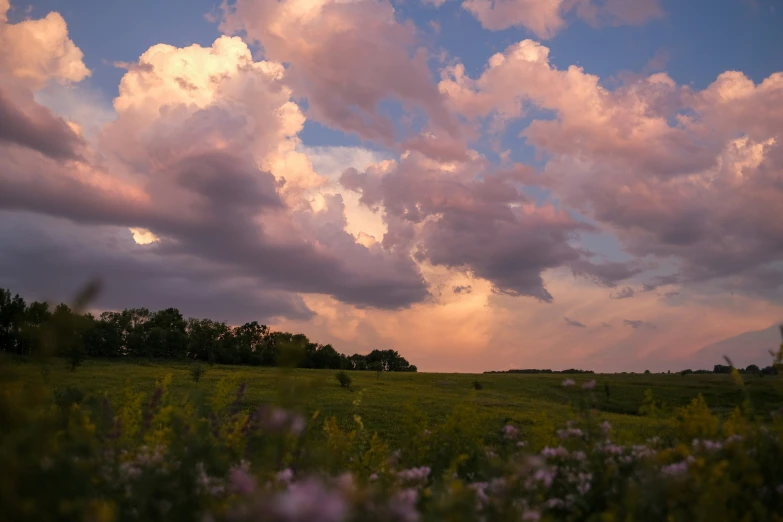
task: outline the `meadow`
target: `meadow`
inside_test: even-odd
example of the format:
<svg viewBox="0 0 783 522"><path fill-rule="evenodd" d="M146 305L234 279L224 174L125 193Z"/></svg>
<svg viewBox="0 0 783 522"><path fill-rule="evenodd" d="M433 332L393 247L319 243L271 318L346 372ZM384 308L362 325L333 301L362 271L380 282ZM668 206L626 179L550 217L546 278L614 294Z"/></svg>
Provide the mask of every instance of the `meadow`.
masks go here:
<svg viewBox="0 0 783 522"><path fill-rule="evenodd" d="M193 364L185 362L110 361L97 359L88 361L77 371L70 371L61 360L48 361L44 374L36 364L14 364L15 370L25 380L37 380L53 389L76 388L85 394L87 405L105 396L114 404L128 392L151 392L157 382L170 375L169 391L175 396L202 395L209 398L222 380L238 388L243 382L247 387L240 406L250 411L262 404L283 401L306 416L319 412L324 418L335 417L340 428L349 429L355 414L361 415L367 429L394 446L404 436L405 416L415 409L433 424L440 424L460 404L473 404L484 424L498 428L510 422L518 426L536 448L551 443L555 428L574 416L573 403L581 384L594 381L592 408L612 423L623 440L640 440L658 434L670 424L667 413L686 405L701 393L713 413L724 415L741 406L748 392L754 406L764 412L783 408L783 380L777 376L744 376L744 390L737 387L728 374L585 374L574 376L559 374L462 374L375 372L351 372L353 383L351 391L339 386L332 370L289 369L224 365L203 366L206 371L197 383L191 376ZM652 394L659 415L639 415L648 389ZM575 388L564 388L561 383L569 377L576 381ZM474 389L473 382L480 383L481 390Z"/></svg>
<svg viewBox="0 0 783 522"><path fill-rule="evenodd" d="M199 363L88 359L74 371L64 358L2 358L0 366L0 520L96 520L302 521L549 520L782 520L783 499L783 379L779 376L728 374L475 374L352 371L350 387L340 386L332 370L203 365Z"/></svg>

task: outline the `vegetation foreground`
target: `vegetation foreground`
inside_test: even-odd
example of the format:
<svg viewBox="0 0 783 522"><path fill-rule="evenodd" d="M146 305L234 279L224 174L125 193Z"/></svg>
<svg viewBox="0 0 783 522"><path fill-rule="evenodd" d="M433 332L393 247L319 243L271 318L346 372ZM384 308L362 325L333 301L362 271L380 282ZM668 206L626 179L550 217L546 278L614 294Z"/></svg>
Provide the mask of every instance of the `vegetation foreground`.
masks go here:
<svg viewBox="0 0 783 522"><path fill-rule="evenodd" d="M61 358L35 360L3 359L0 374L0 513L1 520L197 520L202 521L489 520L783 520L783 419L776 414L783 402L783 384L779 376L705 375L476 375L351 372L352 382L341 387L333 371L216 366L196 372L190 364L89 361L74 373Z"/></svg>

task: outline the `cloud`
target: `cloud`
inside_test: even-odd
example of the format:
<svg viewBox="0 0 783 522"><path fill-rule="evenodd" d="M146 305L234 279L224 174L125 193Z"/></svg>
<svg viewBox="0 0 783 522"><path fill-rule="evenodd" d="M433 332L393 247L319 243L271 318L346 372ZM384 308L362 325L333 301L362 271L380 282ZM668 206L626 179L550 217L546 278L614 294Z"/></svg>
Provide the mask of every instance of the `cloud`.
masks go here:
<svg viewBox="0 0 783 522"><path fill-rule="evenodd" d="M647 322L640 320L630 320L624 319L623 324L630 327L634 329L639 329L643 327L650 329L655 329L657 328L655 324Z"/></svg>
<svg viewBox="0 0 783 522"><path fill-rule="evenodd" d="M502 30L514 27L524 27L540 38L546 39L551 38L566 26L566 16L572 13L593 26L641 25L647 21L662 16L663 12L657 0L606 0L602 1L580 0L467 0L462 3L462 7L472 13L485 29ZM434 3L438 5L444 2Z"/></svg>
<svg viewBox="0 0 783 522"><path fill-rule="evenodd" d="M467 294L471 293L472 289L473 288L469 285L457 285L452 288L453 292L456 294Z"/></svg>
<svg viewBox="0 0 783 522"><path fill-rule="evenodd" d="M261 285L258 280L237 275L231 268L183 254L179 256L161 255L158 249L136 245L128 228L111 226L83 226L60 218L0 211L0 242L3 246L3 254L0 259L0 286L8 287L30 299L68 301L85 284L96 276L101 278L104 290L93 305L102 309L119 309L127 307L146 307L152 309L176 307L189 316L226 320L234 324L252 320L269 321L285 318L306 319L314 315L298 295Z"/></svg>
<svg viewBox="0 0 783 522"><path fill-rule="evenodd" d="M397 22L394 8L389 1L358 0L346 2L334 0L251 0L237 0L229 6L224 6L225 18L220 28L230 34L244 33L249 41L260 43L268 59L287 64L286 80L297 96L306 97L309 107L309 116L330 126L394 148L402 141L392 120L381 113L380 102L394 100L402 104L403 108L417 109L428 117L428 127L448 142L459 135L458 122L447 109L434 81L428 65L429 54L419 42L416 28L411 22ZM440 146L440 153L455 153L452 147ZM464 155L464 147L457 146L456 154ZM419 146L432 145L427 141Z"/></svg>
<svg viewBox="0 0 783 522"><path fill-rule="evenodd" d="M619 292L609 295L614 299L625 299L633 297L635 295L635 291L630 287L627 286L622 288Z"/></svg>
<svg viewBox="0 0 783 522"><path fill-rule="evenodd" d="M74 160L80 158L79 150L83 145L83 141L64 120L55 116L47 109L34 102L29 91L18 91L12 99L5 91L2 80L0 83L0 143L10 143L35 150L54 159L63 160L67 159Z"/></svg>
<svg viewBox="0 0 783 522"><path fill-rule="evenodd" d="M3 0L0 4L0 70L9 74L31 88L40 88L50 81L77 82L89 76L90 72L82 61L83 53L70 39L65 21L59 13L51 12L43 19L22 21L16 24L7 23L7 13L10 8L9 0Z"/></svg>
<svg viewBox="0 0 783 522"><path fill-rule="evenodd" d="M546 184L567 207L580 212L605 231L615 234L626 252L639 260L651 260L643 265L631 263L625 267L630 273L666 261L677 273L669 275L682 284L713 285L779 300L783 283L783 245L778 238L783 237L783 142L783 111L778 101L783 94L783 73L774 73L757 85L739 72L725 72L702 92L678 85L664 73L633 77L612 90L602 86L599 78L575 66L560 71L549 62L549 48L527 39L493 56L484 72L476 80L467 76L461 63L445 69L439 86L456 110L476 122L489 118L506 122L521 118L531 109L552 111L553 119L534 118L520 135L546 157ZM656 286L661 283L653 279L646 284Z"/></svg>
<svg viewBox="0 0 783 522"><path fill-rule="evenodd" d="M570 326L582 328L586 328L586 325L578 321L569 319L570 318L564 317L565 322Z"/></svg>
<svg viewBox="0 0 783 522"><path fill-rule="evenodd" d="M144 247L161 258L178 264L190 258L224 267L237 278L248 278L260 287L277 292L323 293L360 306L401 308L430 297L418 268L408 254L391 253L377 245L364 246L346 231L345 207L340 195L325 195L322 207L316 210L308 203L309 193L327 181L313 171L307 156L297 150L304 118L283 81L284 69L277 62L254 62L248 48L239 38L221 37L209 48L194 45L183 49L158 44L142 55L137 65L129 66L114 104L117 115L94 139L98 149L85 151L85 162L67 167L31 151L29 144L56 155L46 125L33 126L23 141L29 148L6 149L3 154L11 161L0 173L4 188L0 198L0 209L30 211L93 226L124 226L127 231L141 229L159 239ZM39 119L50 113L35 105Z"/></svg>
<svg viewBox="0 0 783 522"><path fill-rule="evenodd" d="M388 231L383 240L383 246L390 249L412 250L418 260L458 270L468 270L476 276L490 281L497 293L518 296L529 296L549 303L553 298L545 286L542 274L546 269L579 264L601 274L603 267L582 259L590 253L575 248L568 243L580 232L592 229L589 225L577 221L550 205L535 205L519 186L533 180L532 170L519 164L505 169L495 169L476 153L470 162L438 163L413 152L403 157L400 162L384 162L361 172L354 169L347 169L339 180L346 189L361 193L360 202L370 208L383 208Z"/></svg>
<svg viewBox="0 0 783 522"><path fill-rule="evenodd" d="M10 144L31 149L57 160L72 160L80 158L83 141L72 126L37 103L33 96L33 90L42 88L48 84L78 82L91 74L82 61L82 53L69 38L66 24L58 13L50 13L41 20L27 20L14 24L8 23L7 14L11 6L7 0L0 3L0 147Z"/></svg>

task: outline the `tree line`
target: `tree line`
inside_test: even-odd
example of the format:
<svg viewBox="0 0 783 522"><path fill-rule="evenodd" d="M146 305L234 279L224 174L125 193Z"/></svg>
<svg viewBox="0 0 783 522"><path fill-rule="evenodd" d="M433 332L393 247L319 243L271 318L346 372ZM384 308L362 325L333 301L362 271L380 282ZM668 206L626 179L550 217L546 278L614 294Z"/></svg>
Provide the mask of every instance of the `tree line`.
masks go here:
<svg viewBox="0 0 783 522"><path fill-rule="evenodd" d="M152 312L146 308L132 308L119 311L106 311L96 317L88 313L80 313L61 303L53 308L46 302L34 301L29 304L20 296L0 287L0 351L24 356L35 355L41 351L49 339L53 337L56 355L68 357L74 368L86 357L107 358L185 359L233 365L272 366L288 365L303 368L413 372L418 370L395 350L373 350L368 354L343 355L329 344L311 342L305 334L273 331L268 327L255 321L236 326L209 319L185 318L176 307Z"/></svg>
<svg viewBox="0 0 783 522"><path fill-rule="evenodd" d="M571 369L562 370L540 369L513 369L501 371L485 371L484 374L503 373L510 373L533 374L543 374L541 373L550 374L554 373L557 374L592 374L595 372L591 370L584 370L571 368Z"/></svg>

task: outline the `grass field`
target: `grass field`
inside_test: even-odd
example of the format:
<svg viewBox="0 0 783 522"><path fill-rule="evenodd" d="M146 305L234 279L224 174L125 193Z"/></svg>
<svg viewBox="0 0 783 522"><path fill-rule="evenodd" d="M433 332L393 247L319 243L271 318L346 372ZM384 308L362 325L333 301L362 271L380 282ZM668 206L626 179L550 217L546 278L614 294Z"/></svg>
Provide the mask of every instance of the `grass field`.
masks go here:
<svg viewBox="0 0 783 522"><path fill-rule="evenodd" d="M10 366L25 380L45 380L50 387L77 387L85 393L88 406L105 395L113 405L121 401L125 391L152 393L157 380L172 374L170 389L175 396L186 397L190 394L212 395L220 381L226 380L236 385L248 384L241 406L251 409L264 402L280 402L309 416L318 411L321 419L334 416L341 427L350 428L357 413L368 429L393 445L399 443L413 408L425 416L435 426L460 405L473 405L489 431L496 431L508 421L518 425L533 448L552 443L553 432L573 416L571 404L591 394L594 408L617 429L618 440L636 441L657 435L669 425L669 415L653 418L637 414L646 390L651 389L656 399L665 403L670 414L677 407L686 405L701 392L712 411L723 415L742 404L747 390L757 411L768 412L783 407L783 379L777 376L757 377L745 375L745 392L735 385L729 375L707 374L696 375L626 374L595 375L529 374L478 374L395 373L351 372L353 391L339 387L332 370L284 370L258 367L214 366L196 383L191 377L189 363L115 362L91 359L75 372L66 369L63 361L55 360L48 363L48 373L35 364L14 362ZM580 389L581 383L596 380L596 387L590 393ZM562 388L564 378L573 378L578 384L572 388ZM482 389L474 391L472 382L480 381ZM605 384L610 388L606 396Z"/></svg>
<svg viewBox="0 0 783 522"><path fill-rule="evenodd" d="M90 360L73 372L63 359L32 361L0 358L0 520L84 520L118 522L185 520L243 521L406 522L523 520L533 522L614 520L696 522L720 520L783 520L783 416L783 377L724 375L450 374L350 372L352 389L339 386L334 371L213 366L195 382L191 363ZM576 380L575 386L563 387L565 378Z"/></svg>

